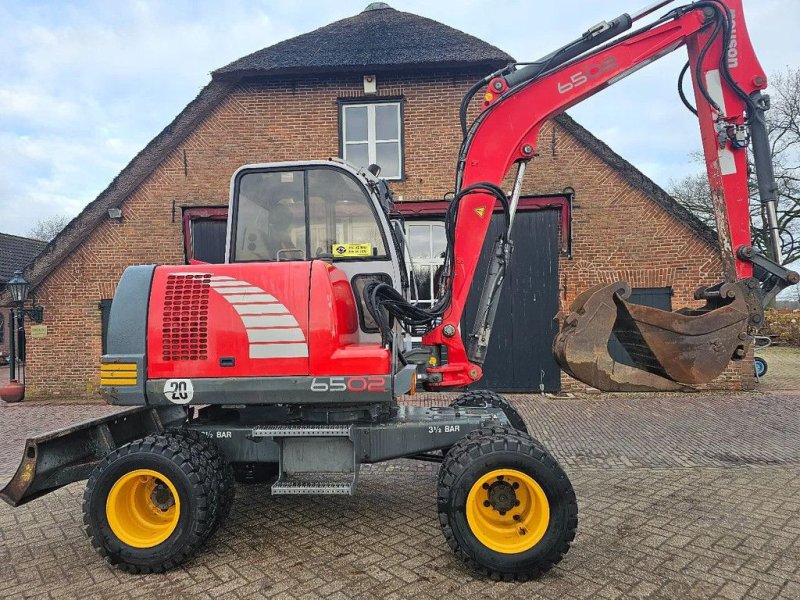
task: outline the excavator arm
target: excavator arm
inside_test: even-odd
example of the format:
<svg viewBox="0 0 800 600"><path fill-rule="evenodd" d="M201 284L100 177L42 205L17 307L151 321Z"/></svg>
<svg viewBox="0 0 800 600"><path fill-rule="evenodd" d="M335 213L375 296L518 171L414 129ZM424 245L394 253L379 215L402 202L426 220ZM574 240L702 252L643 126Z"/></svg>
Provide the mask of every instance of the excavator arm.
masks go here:
<svg viewBox="0 0 800 600"><path fill-rule="evenodd" d="M695 101L706 162L722 260L722 283L696 291L696 299L707 301L703 308L672 313L628 303L630 285L614 281L579 295L554 345L555 358L570 375L603 390L678 389L709 381L721 373L732 358L742 358L749 333L763 324L763 305L786 286L797 283L798 275L781 267L780 233L777 229L775 185L764 119L766 78L750 43L740 0L703 0L675 8L647 25L629 33L634 23L672 2L663 0L639 11L598 24L571 43L533 63L509 66L474 85L462 103L463 141L458 160L455 195L446 219L450 247L442 274L440 298L428 312L413 309L413 319L395 305L381 304L403 323L430 323L422 344L446 349L446 359L428 367L428 388L464 387L479 379L505 275L513 253L512 229L524 173L536 154L538 137L544 122L679 47L687 47ZM458 330L493 210L499 202L506 214L506 231L494 245L473 332L466 332L466 345ZM772 257L760 256L751 246L748 177L748 147L751 151L768 222ZM608 339L614 332L632 356L635 366L617 364L608 354ZM466 110L473 95L484 90L481 113L466 127ZM516 165L516 177L510 198L499 186ZM761 278L753 278L753 264L760 266Z"/></svg>

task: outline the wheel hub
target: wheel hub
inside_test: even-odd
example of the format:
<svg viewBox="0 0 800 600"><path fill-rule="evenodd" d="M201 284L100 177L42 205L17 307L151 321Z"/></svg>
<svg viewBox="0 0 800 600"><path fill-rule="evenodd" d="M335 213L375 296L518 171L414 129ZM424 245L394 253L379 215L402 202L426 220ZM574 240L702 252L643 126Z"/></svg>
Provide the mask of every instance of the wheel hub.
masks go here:
<svg viewBox="0 0 800 600"><path fill-rule="evenodd" d="M498 511L502 515L504 514L519 504L516 495L514 487L509 483L503 480L499 480L489 486L488 495L488 500L492 508Z"/></svg>
<svg viewBox="0 0 800 600"><path fill-rule="evenodd" d="M164 484L162 480L157 480L150 497L153 504L162 511L166 511L175 504L172 494L166 484Z"/></svg>

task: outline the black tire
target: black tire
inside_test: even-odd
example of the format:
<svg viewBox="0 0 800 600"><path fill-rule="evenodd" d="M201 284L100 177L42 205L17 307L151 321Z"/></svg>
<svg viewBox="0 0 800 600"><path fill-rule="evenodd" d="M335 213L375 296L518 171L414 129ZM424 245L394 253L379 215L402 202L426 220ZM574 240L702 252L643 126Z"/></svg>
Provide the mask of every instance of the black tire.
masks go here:
<svg viewBox="0 0 800 600"><path fill-rule="evenodd" d="M130 573L150 573L163 572L177 566L192 556L209 536L217 512L216 499L204 479L214 470L205 452L193 451L187 438L173 435L153 435L130 443L110 453L91 473L84 495L83 520L87 535L93 547L110 563ZM155 471L174 486L180 503L176 525L164 541L149 547L135 547L121 540L109 524L108 497L114 485L132 472L141 469Z"/></svg>
<svg viewBox="0 0 800 600"><path fill-rule="evenodd" d="M768 370L768 366L767 362L764 358L760 357L754 357L754 368L755 376L760 379L766 375Z"/></svg>
<svg viewBox="0 0 800 600"><path fill-rule="evenodd" d="M199 431L185 428L174 428L166 430L166 434L176 436L186 440L191 447L193 453L200 452L207 453L207 458L211 467L209 475L209 483L212 488L212 493L217 495L216 510L213 516L213 522L208 535L209 539L223 525L230 513L235 495L235 482L233 468L227 460L223 452L213 440Z"/></svg>
<svg viewBox="0 0 800 600"><path fill-rule="evenodd" d="M451 403L451 407L500 408L506 416L510 424L516 429L528 434L527 426L519 413L509 402L506 398L495 392L488 390L471 390L462 394Z"/></svg>
<svg viewBox="0 0 800 600"><path fill-rule="evenodd" d="M561 560L575 538L578 511L575 493L567 476L552 456L526 434L518 432L492 432L484 430L482 434L456 444L446 456L443 464L437 492L438 515L446 541L458 557L467 564L494 579L523 581L541 576ZM484 544L472 530L467 514L467 502L471 491L481 479L500 469L512 470L530 478L539 486L547 501L549 518L540 524L545 530L533 546L517 552L500 552Z"/></svg>

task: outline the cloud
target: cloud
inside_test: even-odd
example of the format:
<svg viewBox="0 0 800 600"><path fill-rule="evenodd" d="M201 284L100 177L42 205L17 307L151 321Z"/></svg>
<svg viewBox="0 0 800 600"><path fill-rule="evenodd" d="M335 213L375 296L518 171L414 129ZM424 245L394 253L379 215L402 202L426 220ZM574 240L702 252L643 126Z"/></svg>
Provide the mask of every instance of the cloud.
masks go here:
<svg viewBox="0 0 800 600"><path fill-rule="evenodd" d="M274 19L269 3L232 2L228 3L157 2L111 3L97 1L78 4L55 2L29 3L20 1L0 4L0 231L24 234L40 219L58 213L74 216L104 188L130 159L172 119L209 80L208 72L243 55L298 33L294 21Z"/></svg>

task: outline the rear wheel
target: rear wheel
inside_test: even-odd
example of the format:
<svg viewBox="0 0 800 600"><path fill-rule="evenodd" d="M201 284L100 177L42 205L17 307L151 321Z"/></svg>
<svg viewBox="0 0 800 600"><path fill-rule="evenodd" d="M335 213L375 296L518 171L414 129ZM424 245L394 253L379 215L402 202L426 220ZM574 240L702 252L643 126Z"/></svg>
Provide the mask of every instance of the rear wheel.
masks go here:
<svg viewBox="0 0 800 600"><path fill-rule="evenodd" d="M193 452L189 441L178 436L159 435L132 442L110 453L91 473L84 496L83 519L88 537L97 551L111 563L124 570L135 573L162 572L178 565L194 554L209 535L215 519L217 498L207 480L212 467L204 453Z"/></svg>
<svg viewBox="0 0 800 600"><path fill-rule="evenodd" d="M470 390L461 395L450 404L454 407L500 408L506 416L511 426L520 431L528 433L527 427L521 416L505 397L495 392L487 390Z"/></svg>
<svg viewBox="0 0 800 600"><path fill-rule="evenodd" d="M573 489L566 475L555 460L539 445L522 432L486 432L453 447L444 460L438 487L438 512L445 539L460 559L496 579L525 580L539 576L553 567L569 549L577 528L577 504Z"/></svg>

